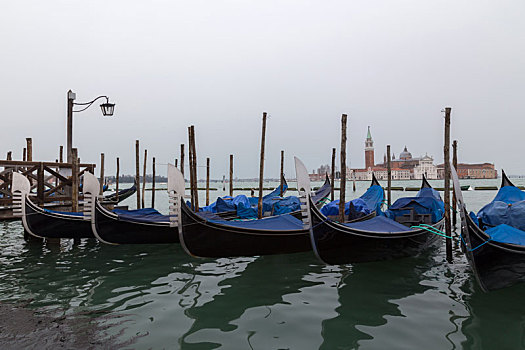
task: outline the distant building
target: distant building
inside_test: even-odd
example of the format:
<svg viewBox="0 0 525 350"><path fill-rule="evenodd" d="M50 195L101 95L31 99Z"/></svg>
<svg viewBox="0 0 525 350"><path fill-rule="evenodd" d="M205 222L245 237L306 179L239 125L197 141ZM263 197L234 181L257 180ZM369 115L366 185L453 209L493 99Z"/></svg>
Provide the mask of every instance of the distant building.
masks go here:
<svg viewBox="0 0 525 350"><path fill-rule="evenodd" d="M391 175L393 180L398 180L421 179L423 175L429 179L438 179L438 174L437 169L433 162L433 158L427 155L419 158L413 158L406 146L400 154L397 161L393 153L391 161ZM386 180L388 176L387 169L387 159L385 154L382 164L374 164L374 153L373 140L371 134L370 127L368 127L367 137L365 141L365 169L350 169L350 179L354 178L357 180L371 180L373 172L378 180Z"/></svg>
<svg viewBox="0 0 525 350"><path fill-rule="evenodd" d="M494 164L488 163L469 164L463 163L459 163L457 167L457 174L460 179L494 179L498 177L497 171L494 166ZM440 179L444 178L444 164L437 165L438 172L438 176Z"/></svg>

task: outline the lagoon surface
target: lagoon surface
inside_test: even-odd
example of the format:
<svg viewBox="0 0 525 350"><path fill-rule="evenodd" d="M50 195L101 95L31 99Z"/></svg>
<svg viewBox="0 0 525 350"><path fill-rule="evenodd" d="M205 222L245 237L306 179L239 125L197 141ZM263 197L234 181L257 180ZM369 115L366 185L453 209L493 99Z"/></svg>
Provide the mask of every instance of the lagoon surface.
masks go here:
<svg viewBox="0 0 525 350"><path fill-rule="evenodd" d="M29 308L43 309L69 316L79 314L95 315L103 313L119 318L99 318L93 315L91 322L102 323L105 330L101 337L112 337L130 348L207 349L525 349L525 284L489 293L482 292L457 244L454 244L454 263L446 263L444 244L439 245L416 257L384 262L334 266L326 266L318 261L312 252L286 255L224 259L198 259L186 255L180 245L156 245L110 246L88 239L77 242L65 239L58 245L27 244L23 238L23 229L20 221L0 222L0 302L28 301ZM467 209L476 211L493 198L497 191L464 191ZM364 192L369 183L359 182L354 193L350 181L347 185L347 199L355 198ZM499 185L500 180L461 180L462 185L480 186ZM167 209L166 191L156 191L156 207L164 213ZM418 187L419 181L393 182L393 186ZM393 197L412 196L417 192L394 191ZM210 192L213 199L223 194L222 183L219 190ZM134 207L135 197L131 197L122 204ZM525 179L510 179L517 185L525 185ZM253 184L240 183L237 187L257 187ZM436 187L442 187L441 181L429 181ZM147 191L146 202L150 203L151 191ZM276 186L270 182L265 187Z"/></svg>

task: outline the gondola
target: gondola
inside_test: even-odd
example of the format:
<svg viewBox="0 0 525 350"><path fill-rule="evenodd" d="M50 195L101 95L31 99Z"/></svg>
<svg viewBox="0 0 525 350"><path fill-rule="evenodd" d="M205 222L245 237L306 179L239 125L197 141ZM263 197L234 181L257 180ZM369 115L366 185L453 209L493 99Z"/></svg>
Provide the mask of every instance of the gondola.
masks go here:
<svg viewBox="0 0 525 350"><path fill-rule="evenodd" d="M423 177L421 189L416 197L398 199L387 212L392 218L385 217L384 213L367 220L350 223L341 223L330 219L325 216L309 200L307 215L303 218L304 222L309 224L309 231L313 248L318 258L326 264L343 264L387 260L416 255L436 241L439 237L430 231L434 228L440 229L443 225L443 209L443 203L437 193ZM418 214L421 210L419 202L429 202L429 206L437 210L435 214Z"/></svg>
<svg viewBox="0 0 525 350"><path fill-rule="evenodd" d="M32 236L39 238L72 238L76 239L83 238L94 238L91 228L90 222L85 220L83 213L75 213L54 211L37 206L31 199L30 195L30 181L24 176L14 172L12 180L14 212L21 217L25 231ZM85 191L85 197L90 197L92 193ZM98 193L99 189L98 187L95 193Z"/></svg>
<svg viewBox="0 0 525 350"><path fill-rule="evenodd" d="M173 227L173 219L168 215L163 215L154 209L149 208L136 210L115 210L111 211L105 208L99 199L95 196L86 209L86 215L90 220L90 229L95 237L101 242L114 245L121 244L150 244L179 243L178 233ZM84 185L88 191L92 191L99 186L98 180L93 174L86 173L84 176Z"/></svg>
<svg viewBox="0 0 525 350"><path fill-rule="evenodd" d="M454 188L461 216L461 242L463 250L482 290L486 292L525 282L525 233L522 228L525 223L525 193L514 186L503 171L501 188L493 201L479 211L477 215L467 212L461 191L455 191L460 187L457 173L452 165L451 171L454 184ZM519 229L511 225L520 226ZM521 226L516 224L521 222Z"/></svg>
<svg viewBox="0 0 525 350"><path fill-rule="evenodd" d="M312 250L308 234L308 229L300 220L289 214L264 218L256 220L234 221L229 221L218 219L203 218L192 211L186 204L182 202L177 213L180 217L179 235L181 244L186 252L192 256L217 258L222 257L254 256L302 252ZM299 198L304 204L305 198L304 193ZM180 175L178 181L182 181ZM173 179L169 177L168 182Z"/></svg>

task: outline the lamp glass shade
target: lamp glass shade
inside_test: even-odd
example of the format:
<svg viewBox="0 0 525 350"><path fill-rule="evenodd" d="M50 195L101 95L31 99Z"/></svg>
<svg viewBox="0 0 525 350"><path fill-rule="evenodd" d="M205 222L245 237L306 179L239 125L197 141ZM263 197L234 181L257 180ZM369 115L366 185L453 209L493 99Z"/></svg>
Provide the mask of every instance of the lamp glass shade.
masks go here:
<svg viewBox="0 0 525 350"><path fill-rule="evenodd" d="M114 108L115 104L109 103L104 103L100 105L103 115L104 116L112 116L114 111Z"/></svg>

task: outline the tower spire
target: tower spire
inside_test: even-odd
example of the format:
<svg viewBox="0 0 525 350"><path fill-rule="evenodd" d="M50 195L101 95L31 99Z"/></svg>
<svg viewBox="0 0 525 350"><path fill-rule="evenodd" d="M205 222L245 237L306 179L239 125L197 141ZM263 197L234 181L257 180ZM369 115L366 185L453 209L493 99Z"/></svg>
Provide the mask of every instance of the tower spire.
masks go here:
<svg viewBox="0 0 525 350"><path fill-rule="evenodd" d="M365 168L368 169L374 167L375 164L374 159L374 151L373 142L370 129L370 126L368 126L367 139L366 137L365 144Z"/></svg>

